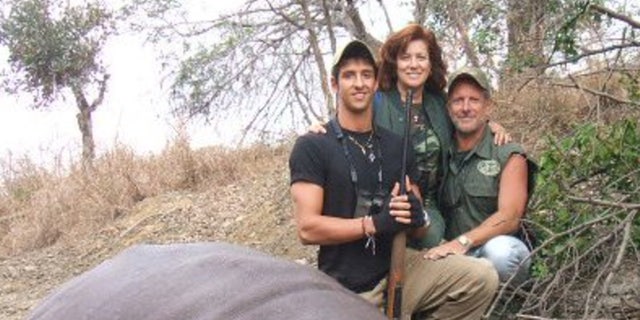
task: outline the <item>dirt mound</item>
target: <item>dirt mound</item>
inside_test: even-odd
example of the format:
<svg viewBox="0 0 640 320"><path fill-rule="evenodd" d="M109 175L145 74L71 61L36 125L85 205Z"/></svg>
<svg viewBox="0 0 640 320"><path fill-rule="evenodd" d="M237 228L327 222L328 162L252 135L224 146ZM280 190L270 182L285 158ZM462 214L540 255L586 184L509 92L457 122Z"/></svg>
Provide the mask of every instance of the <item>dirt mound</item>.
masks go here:
<svg viewBox="0 0 640 320"><path fill-rule="evenodd" d="M51 247L10 257L0 257L0 319L23 319L37 302L58 285L96 265L135 243L165 243L211 241L222 241L245 245L278 256L303 263L312 264L315 258L315 247L303 247L297 240L291 212L288 188L288 172L287 165L288 149L274 154L273 158L263 160L260 171L247 173L244 178L223 186L214 186L200 191L172 193L145 199L137 204L128 214L120 217L90 237L73 242L59 243Z"/></svg>

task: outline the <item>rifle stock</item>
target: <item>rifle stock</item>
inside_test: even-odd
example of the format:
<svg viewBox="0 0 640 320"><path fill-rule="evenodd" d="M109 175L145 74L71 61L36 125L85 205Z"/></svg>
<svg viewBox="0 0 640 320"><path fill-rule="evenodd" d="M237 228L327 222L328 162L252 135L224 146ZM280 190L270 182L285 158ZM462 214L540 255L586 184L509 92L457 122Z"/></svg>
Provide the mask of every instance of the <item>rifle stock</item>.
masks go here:
<svg viewBox="0 0 640 320"><path fill-rule="evenodd" d="M402 299L402 293L404 282L406 239L406 233L402 231L395 234L392 245L391 261L387 287L387 298L386 313L389 319L400 319L401 315ZM406 185L407 165L407 158L408 148L412 147L410 143L411 110L412 106L413 90L409 88L405 102L405 124L402 149L402 158L400 182L400 195L407 195Z"/></svg>

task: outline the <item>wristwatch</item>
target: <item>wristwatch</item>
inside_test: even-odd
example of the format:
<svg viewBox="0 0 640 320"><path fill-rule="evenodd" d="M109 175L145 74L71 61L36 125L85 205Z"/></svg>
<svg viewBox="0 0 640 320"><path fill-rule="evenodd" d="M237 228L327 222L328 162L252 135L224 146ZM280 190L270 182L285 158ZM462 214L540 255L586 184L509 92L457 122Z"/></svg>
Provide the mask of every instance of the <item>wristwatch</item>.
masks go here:
<svg viewBox="0 0 640 320"><path fill-rule="evenodd" d="M472 247L472 243L470 239L466 236L465 235L461 235L456 238L456 239L464 248L468 250L469 249Z"/></svg>

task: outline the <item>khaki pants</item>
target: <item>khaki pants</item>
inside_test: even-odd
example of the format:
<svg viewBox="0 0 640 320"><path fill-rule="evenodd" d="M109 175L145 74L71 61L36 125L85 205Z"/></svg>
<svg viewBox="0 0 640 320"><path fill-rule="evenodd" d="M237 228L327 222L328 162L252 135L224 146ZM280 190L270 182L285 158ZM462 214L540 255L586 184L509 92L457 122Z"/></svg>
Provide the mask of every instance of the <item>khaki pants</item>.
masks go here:
<svg viewBox="0 0 640 320"><path fill-rule="evenodd" d="M435 261L424 259L422 253L407 248L405 264L405 278L402 297L402 320L409 320L413 314L418 314L420 319L480 319L491 302L498 287L498 275L490 262L486 260L462 255L454 255ZM384 292L387 286L387 280L383 279L374 289L368 292L361 293L360 296L382 308Z"/></svg>

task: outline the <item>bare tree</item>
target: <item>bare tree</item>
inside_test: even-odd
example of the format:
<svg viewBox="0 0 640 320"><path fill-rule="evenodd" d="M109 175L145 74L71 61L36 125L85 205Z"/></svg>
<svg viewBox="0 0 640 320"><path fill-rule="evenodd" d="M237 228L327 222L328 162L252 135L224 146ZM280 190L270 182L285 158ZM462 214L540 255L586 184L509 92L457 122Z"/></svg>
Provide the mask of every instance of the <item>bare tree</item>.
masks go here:
<svg viewBox="0 0 640 320"><path fill-rule="evenodd" d="M187 49L178 69L173 74L174 80L171 90L176 112L205 118L218 124L232 114L246 120L244 133L266 137L281 135L292 128L303 127L334 112L333 95L330 89L327 63L336 49L337 43L348 38L357 38L369 43L375 51L382 43L370 33L361 16L360 1L320 0L247 0L236 12L206 21L190 21L182 19L180 13L183 8L177 1L149 0L138 0L134 8L155 22L151 32L155 39L182 39ZM213 42L204 36L212 33L218 41Z"/></svg>
<svg viewBox="0 0 640 320"><path fill-rule="evenodd" d="M512 1L469 0L452 2L443 0L407 1L398 7L380 0L368 7L363 0L248 0L235 12L209 20L193 21L183 14L180 0L136 0L137 9L154 20L152 32L158 39L183 40L185 49L180 58L180 66L174 74L172 94L176 112L203 117L215 122L224 121L231 114L246 119L245 134L268 136L279 136L292 128L305 128L309 123L334 113L333 98L328 85L327 65L338 43L348 38L362 39L377 51L382 41L373 36L373 27L389 32L394 15L390 10L410 10L415 20L434 30L438 36L449 64L455 66L463 62L482 67L496 75L522 76L521 71L535 70L525 77L535 77L551 66L561 64L571 43L580 43L585 27L595 25L585 14L585 3L572 1ZM363 18L374 6L385 20L369 26ZM569 56L580 57L580 46L574 45L577 53ZM626 39L626 45L632 45L637 40ZM583 55L593 50L584 48Z"/></svg>

